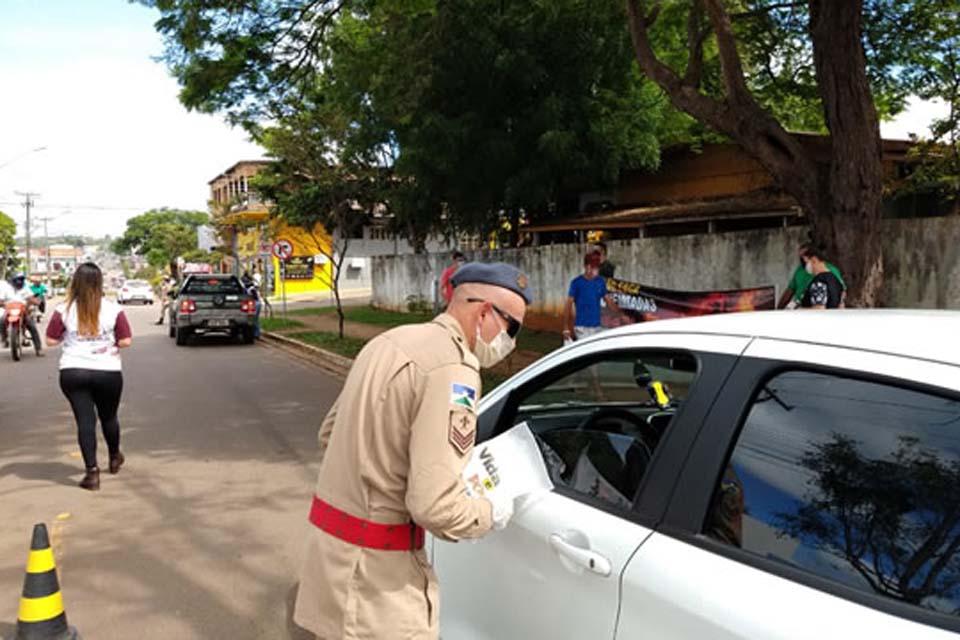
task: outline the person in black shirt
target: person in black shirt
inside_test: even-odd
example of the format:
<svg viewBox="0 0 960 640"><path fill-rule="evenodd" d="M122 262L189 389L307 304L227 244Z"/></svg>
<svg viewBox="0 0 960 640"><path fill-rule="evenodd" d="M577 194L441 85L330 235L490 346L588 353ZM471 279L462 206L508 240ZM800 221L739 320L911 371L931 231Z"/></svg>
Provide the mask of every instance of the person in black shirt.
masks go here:
<svg viewBox="0 0 960 640"><path fill-rule="evenodd" d="M600 254L601 262L599 269L599 275L604 278L614 278L616 266L608 260L606 243L601 242L594 244Z"/></svg>
<svg viewBox="0 0 960 640"><path fill-rule="evenodd" d="M835 309L841 307L843 296L843 284L828 268L823 250L818 247L811 245L804 256L805 268L808 273L814 276L803 295L800 306L807 309Z"/></svg>

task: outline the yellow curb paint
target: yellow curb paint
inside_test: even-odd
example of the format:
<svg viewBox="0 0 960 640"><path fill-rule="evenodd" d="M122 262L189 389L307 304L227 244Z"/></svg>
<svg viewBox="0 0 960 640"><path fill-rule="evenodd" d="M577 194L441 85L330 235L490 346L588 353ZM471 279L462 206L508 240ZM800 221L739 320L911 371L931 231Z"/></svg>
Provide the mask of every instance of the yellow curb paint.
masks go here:
<svg viewBox="0 0 960 640"><path fill-rule="evenodd" d="M73 458L80 458L82 457L82 453L78 451L74 451L74 452L69 453L69 456Z"/></svg>
<svg viewBox="0 0 960 640"><path fill-rule="evenodd" d="M28 573L44 573L55 568L55 564L52 549L48 547L47 549L31 551L28 557L28 561L26 571Z"/></svg>
<svg viewBox="0 0 960 640"><path fill-rule="evenodd" d="M19 611L18 620L24 622L40 622L52 619L64 612L64 610L61 591L52 595L40 598L21 598Z"/></svg>
<svg viewBox="0 0 960 640"><path fill-rule="evenodd" d="M71 513L67 512L64 512L57 515L56 519L61 521L66 520L71 518Z"/></svg>

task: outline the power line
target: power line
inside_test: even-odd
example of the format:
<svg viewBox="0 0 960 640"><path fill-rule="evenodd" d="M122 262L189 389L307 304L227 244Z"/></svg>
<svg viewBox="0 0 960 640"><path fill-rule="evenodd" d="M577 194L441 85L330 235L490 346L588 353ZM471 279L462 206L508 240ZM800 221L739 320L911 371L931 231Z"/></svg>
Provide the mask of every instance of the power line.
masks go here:
<svg viewBox="0 0 960 640"><path fill-rule="evenodd" d="M98 205L55 204L43 204L34 206L39 209L57 208L64 209L62 208L93 210L116 211L129 211L134 210L147 211L153 209L157 209L157 207L131 206L129 207L121 206ZM23 203L8 201L1 201L0 205L18 205Z"/></svg>

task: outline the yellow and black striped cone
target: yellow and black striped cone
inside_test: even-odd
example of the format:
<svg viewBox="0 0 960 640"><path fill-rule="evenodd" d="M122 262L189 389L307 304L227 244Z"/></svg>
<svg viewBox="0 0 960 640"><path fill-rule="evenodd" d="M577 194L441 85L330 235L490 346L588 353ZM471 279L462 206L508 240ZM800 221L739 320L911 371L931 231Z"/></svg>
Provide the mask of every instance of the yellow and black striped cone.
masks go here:
<svg viewBox="0 0 960 640"><path fill-rule="evenodd" d="M76 630L68 626L55 566L55 562L46 527L42 522L34 527L18 618L15 640L80 640Z"/></svg>

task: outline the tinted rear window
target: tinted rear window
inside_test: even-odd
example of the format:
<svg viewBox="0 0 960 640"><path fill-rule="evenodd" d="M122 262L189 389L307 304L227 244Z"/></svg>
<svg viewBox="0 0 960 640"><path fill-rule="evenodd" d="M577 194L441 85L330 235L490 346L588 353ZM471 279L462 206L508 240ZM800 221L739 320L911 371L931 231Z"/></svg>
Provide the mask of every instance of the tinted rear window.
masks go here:
<svg viewBox="0 0 960 640"><path fill-rule="evenodd" d="M238 279L234 278L222 278L192 277L185 284L182 293L193 294L222 294L239 295L244 293L242 286Z"/></svg>
<svg viewBox="0 0 960 640"><path fill-rule="evenodd" d="M144 287L148 286L148 282L137 280L126 281L125 286L130 287Z"/></svg>

